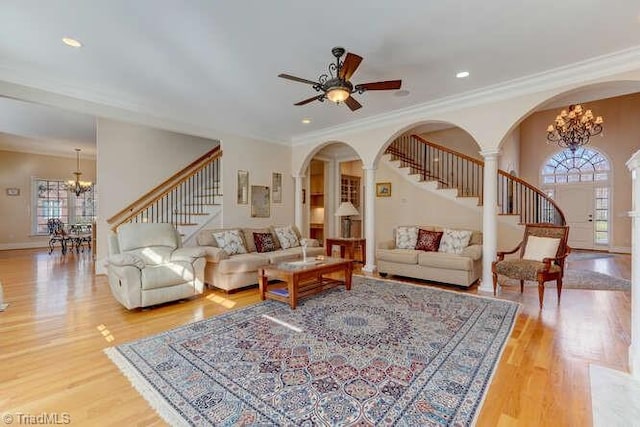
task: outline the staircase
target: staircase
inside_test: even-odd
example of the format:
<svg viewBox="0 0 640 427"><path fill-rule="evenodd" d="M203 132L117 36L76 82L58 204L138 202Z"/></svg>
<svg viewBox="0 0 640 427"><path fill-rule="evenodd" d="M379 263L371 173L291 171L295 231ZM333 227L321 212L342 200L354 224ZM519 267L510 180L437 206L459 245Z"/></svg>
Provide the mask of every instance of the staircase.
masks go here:
<svg viewBox="0 0 640 427"><path fill-rule="evenodd" d="M222 212L221 173L221 164L222 152L219 146L206 153L107 220L111 230L115 231L123 223L143 223L148 222L173 224L186 242L194 238L197 232L220 216Z"/></svg>
<svg viewBox="0 0 640 427"><path fill-rule="evenodd" d="M480 207L483 201L483 184L484 162L430 142L417 135L405 135L396 139L387 149L385 153L389 155L391 161L397 163L398 168L409 168L409 174L419 181L431 183L436 190L447 190L456 198L473 198ZM544 222L562 225L566 223L564 215L556 203L541 190L503 170L498 170L497 207L499 216L515 216L519 224Z"/></svg>

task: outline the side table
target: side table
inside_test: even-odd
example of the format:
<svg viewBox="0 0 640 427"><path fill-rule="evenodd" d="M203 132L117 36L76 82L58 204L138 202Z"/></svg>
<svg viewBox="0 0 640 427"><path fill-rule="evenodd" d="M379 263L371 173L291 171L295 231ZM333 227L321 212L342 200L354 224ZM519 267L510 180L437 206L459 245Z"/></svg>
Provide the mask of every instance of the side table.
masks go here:
<svg viewBox="0 0 640 427"><path fill-rule="evenodd" d="M346 258L355 260L355 252L356 248L360 248L361 257L361 261L356 261L366 265L366 239L362 238L326 238L326 252L327 256L331 256L333 247L335 245L340 246L340 257L345 259L345 252L346 254Z"/></svg>

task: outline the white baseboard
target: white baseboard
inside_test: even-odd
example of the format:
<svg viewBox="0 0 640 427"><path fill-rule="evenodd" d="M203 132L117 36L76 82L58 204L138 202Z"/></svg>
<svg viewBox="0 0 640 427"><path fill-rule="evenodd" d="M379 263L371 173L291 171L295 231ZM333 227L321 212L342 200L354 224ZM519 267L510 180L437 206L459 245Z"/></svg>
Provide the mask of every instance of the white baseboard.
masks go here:
<svg viewBox="0 0 640 427"><path fill-rule="evenodd" d="M99 258L101 259L96 259L94 262L94 267L95 275L106 275L107 273L106 268L104 264L105 263L105 259L103 258Z"/></svg>
<svg viewBox="0 0 640 427"><path fill-rule="evenodd" d="M27 249L44 248L48 247L48 241L35 241L33 242L28 242L8 243L4 243L0 244L0 250L4 250Z"/></svg>
<svg viewBox="0 0 640 427"><path fill-rule="evenodd" d="M627 247L615 246L614 247L610 247L609 251L611 252L618 253L631 254L631 247Z"/></svg>

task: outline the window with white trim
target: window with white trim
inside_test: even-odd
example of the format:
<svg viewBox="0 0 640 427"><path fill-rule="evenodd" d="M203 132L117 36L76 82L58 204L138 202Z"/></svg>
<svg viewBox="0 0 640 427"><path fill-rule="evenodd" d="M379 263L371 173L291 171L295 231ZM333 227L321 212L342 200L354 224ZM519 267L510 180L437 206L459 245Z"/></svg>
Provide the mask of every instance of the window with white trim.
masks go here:
<svg viewBox="0 0 640 427"><path fill-rule="evenodd" d="M95 185L88 191L77 196L72 192L67 189L66 181L52 180L33 178L32 225L32 233L35 235L48 235L47 222L49 218L60 218L65 225L76 224L89 224L94 221L97 210L96 202Z"/></svg>

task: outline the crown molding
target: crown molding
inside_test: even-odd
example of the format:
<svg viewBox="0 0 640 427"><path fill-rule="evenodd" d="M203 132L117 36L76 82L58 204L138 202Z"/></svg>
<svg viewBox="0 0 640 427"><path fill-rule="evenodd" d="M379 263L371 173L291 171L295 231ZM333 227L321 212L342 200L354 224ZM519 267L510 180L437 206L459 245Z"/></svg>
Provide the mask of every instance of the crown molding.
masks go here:
<svg viewBox="0 0 640 427"><path fill-rule="evenodd" d="M293 136L289 141L277 140L247 133L238 133L237 129L212 128L205 124L187 120L183 117L176 117L175 111L166 110L156 111L135 102L124 94L120 94L116 97L93 88L75 86L42 73L0 66L0 95L36 102L73 111L91 114L96 116L156 127L162 129L207 138L224 140L220 133L281 145L292 146L328 140L334 135L347 134L399 123L422 120L427 116L485 104L519 96L562 87L571 88L579 87L591 81L614 74L640 69L640 45L628 49L592 58L554 69L447 97L331 127Z"/></svg>
<svg viewBox="0 0 640 427"><path fill-rule="evenodd" d="M582 86L597 79L616 74L640 69L640 45L634 47L589 59L553 69L470 91L382 114L313 132L302 134L292 137L292 146L301 145L323 140L333 139L339 134L341 135L373 129L396 124L422 120L428 116L500 101L524 95L565 87L569 89Z"/></svg>

